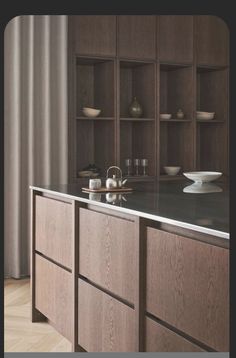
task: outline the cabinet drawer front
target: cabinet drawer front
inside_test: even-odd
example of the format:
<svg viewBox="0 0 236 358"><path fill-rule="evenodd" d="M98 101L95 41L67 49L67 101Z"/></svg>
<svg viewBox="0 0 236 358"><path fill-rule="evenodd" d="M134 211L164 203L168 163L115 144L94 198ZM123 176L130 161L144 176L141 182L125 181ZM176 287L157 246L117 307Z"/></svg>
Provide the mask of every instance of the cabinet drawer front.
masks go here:
<svg viewBox="0 0 236 358"><path fill-rule="evenodd" d="M150 318L146 317L146 351L149 352L203 352L204 350L199 347L186 339L167 328L159 324Z"/></svg>
<svg viewBox="0 0 236 358"><path fill-rule="evenodd" d="M135 245L134 240L134 222L81 208L80 211L80 222L79 273L95 283L109 290L130 302L134 302L134 264L135 254L134 249Z"/></svg>
<svg viewBox="0 0 236 358"><path fill-rule="evenodd" d="M72 204L40 196L36 196L35 211L35 244L36 250L64 266L68 268L72 267Z"/></svg>
<svg viewBox="0 0 236 358"><path fill-rule="evenodd" d="M147 311L159 318L198 340L218 351L228 351L229 327L229 253L227 249L218 247L179 236L151 228L147 228Z"/></svg>
<svg viewBox="0 0 236 358"><path fill-rule="evenodd" d="M70 340L72 339L72 279L71 274L67 271L52 263L46 259L36 254L35 261L36 268L35 269L35 305L38 310L54 323L56 329L63 335Z"/></svg>
<svg viewBox="0 0 236 358"><path fill-rule="evenodd" d="M92 286L84 281L79 279L79 315L78 342L87 352L125 352L134 351L134 313L133 309L129 307Z"/></svg>

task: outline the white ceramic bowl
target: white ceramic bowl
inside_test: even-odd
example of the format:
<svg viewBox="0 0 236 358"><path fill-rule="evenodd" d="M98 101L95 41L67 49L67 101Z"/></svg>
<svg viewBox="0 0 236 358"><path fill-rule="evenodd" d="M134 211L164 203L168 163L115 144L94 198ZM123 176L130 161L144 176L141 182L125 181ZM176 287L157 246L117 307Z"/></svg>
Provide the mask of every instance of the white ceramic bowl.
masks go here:
<svg viewBox="0 0 236 358"><path fill-rule="evenodd" d="M214 118L215 112L207 112L197 111L196 114L196 118L199 120L209 120Z"/></svg>
<svg viewBox="0 0 236 358"><path fill-rule="evenodd" d="M217 185L210 183L202 183L204 184L198 183L193 183L193 184L186 186L183 190L183 192L187 193L202 194L207 193L222 192L222 188L221 188Z"/></svg>
<svg viewBox="0 0 236 358"><path fill-rule="evenodd" d="M201 171L198 171L194 172L186 172L182 174L187 177L189 179L197 183L204 183L213 181L219 178L222 174L221 172L202 171Z"/></svg>
<svg viewBox="0 0 236 358"><path fill-rule="evenodd" d="M83 114L87 117L94 118L98 116L100 113L101 111L102 110L93 108L85 107L83 109Z"/></svg>
<svg viewBox="0 0 236 358"><path fill-rule="evenodd" d="M172 114L168 114L166 113L164 114L160 114L160 119L166 120L165 119L167 120L171 118L172 116Z"/></svg>
<svg viewBox="0 0 236 358"><path fill-rule="evenodd" d="M177 175L180 170L181 167L179 166L164 166L164 168L165 172L169 175L173 175L171 176Z"/></svg>

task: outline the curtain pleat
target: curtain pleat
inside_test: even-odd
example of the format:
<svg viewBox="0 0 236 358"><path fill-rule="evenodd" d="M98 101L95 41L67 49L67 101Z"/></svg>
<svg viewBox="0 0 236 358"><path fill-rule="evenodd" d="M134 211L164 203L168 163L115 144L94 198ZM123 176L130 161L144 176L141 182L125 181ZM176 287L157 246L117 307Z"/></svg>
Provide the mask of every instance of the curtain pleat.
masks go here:
<svg viewBox="0 0 236 358"><path fill-rule="evenodd" d="M30 16L20 16L11 20L6 27L4 43L4 122L4 175L5 235L4 240L5 254L4 258L5 264L5 276L17 278L30 274L30 206L29 185L36 184L67 183L68 169L68 122L67 99L67 16Z"/></svg>

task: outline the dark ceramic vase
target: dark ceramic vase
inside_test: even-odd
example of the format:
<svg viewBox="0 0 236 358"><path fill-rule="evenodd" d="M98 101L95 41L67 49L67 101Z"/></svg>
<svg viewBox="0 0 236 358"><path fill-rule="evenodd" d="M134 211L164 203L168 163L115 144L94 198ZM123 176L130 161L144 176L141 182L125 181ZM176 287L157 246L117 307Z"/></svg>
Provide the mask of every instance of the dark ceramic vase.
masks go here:
<svg viewBox="0 0 236 358"><path fill-rule="evenodd" d="M142 116L143 111L141 106L139 102L138 102L136 97L134 97L132 102L131 103L129 107L129 113L131 117L137 118Z"/></svg>

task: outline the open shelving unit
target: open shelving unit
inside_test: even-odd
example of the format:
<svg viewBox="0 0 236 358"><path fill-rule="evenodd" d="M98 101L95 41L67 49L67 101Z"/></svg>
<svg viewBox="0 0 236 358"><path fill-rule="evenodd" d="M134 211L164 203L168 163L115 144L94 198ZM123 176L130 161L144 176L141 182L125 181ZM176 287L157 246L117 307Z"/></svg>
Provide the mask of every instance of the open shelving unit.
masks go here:
<svg viewBox="0 0 236 358"><path fill-rule="evenodd" d="M125 159L129 158L133 159L137 158L141 159L144 158L148 159L148 177L156 177L156 168L154 158L154 152L156 137L156 108L155 104L156 72L155 63L152 62L119 60L119 77L118 81L119 85L118 90L119 97L118 101L119 105L117 116L118 117L119 135L119 150L118 157L119 165L125 174ZM142 107L143 112L141 118L136 118L130 117L129 110L130 104L135 96ZM131 180L142 180L142 175L138 178L134 176L128 179ZM144 177L143 180L149 179Z"/></svg>
<svg viewBox="0 0 236 358"><path fill-rule="evenodd" d="M228 102L228 69L224 66L197 66L197 110L211 112L215 112L214 118L211 120L197 120L197 169L202 170L216 170L227 174L227 142Z"/></svg>
<svg viewBox="0 0 236 358"><path fill-rule="evenodd" d="M96 163L97 167L101 169L102 176L105 174L105 169L114 163L115 159L114 153L115 141L115 101L114 78L115 68L113 60L105 58L79 57L76 57L76 154L76 176L78 176L78 172L90 164ZM102 109L100 115L95 118L90 118L83 116L82 107L90 107Z"/></svg>
<svg viewBox="0 0 236 358"><path fill-rule="evenodd" d="M129 23L129 16L114 16L117 26L113 26L110 17L103 16L103 28L99 28L102 21L94 16L90 22L99 21L95 40L93 35L86 32L86 43L83 39L83 25L79 26L80 32L74 31L82 16L69 16L69 35L72 39L69 48L69 80L70 84L69 97L70 111L69 134L69 153L70 157L69 172L69 181L84 182L89 179L78 178L78 171L93 163L101 169L101 177L105 176L107 168L112 165L120 166L125 176L126 172L125 159L148 158L147 176L130 176L128 181L180 180L184 179L183 172L194 170L219 170L228 176L228 95L229 71L225 29L222 29L223 37L219 40L219 30L216 31L218 37L211 40L214 32L212 27L209 37L202 33L202 20L207 26L208 17L194 16L153 16L146 19L133 16ZM134 95L142 106L143 112L141 118L133 118L128 111ZM83 106L101 109L100 115L95 118L86 118L82 111ZM215 112L215 118L211 120L196 120L196 111ZM172 177L165 174L163 166L181 166L180 174ZM168 120L160 119L160 113L171 113L172 117ZM181 108L184 113L184 119L178 119L175 113ZM128 33L121 29L128 28ZM211 26L215 21L210 19ZM216 28L220 25L216 20ZM204 46L204 52L199 52ZM139 28L142 21L142 30Z"/></svg>

